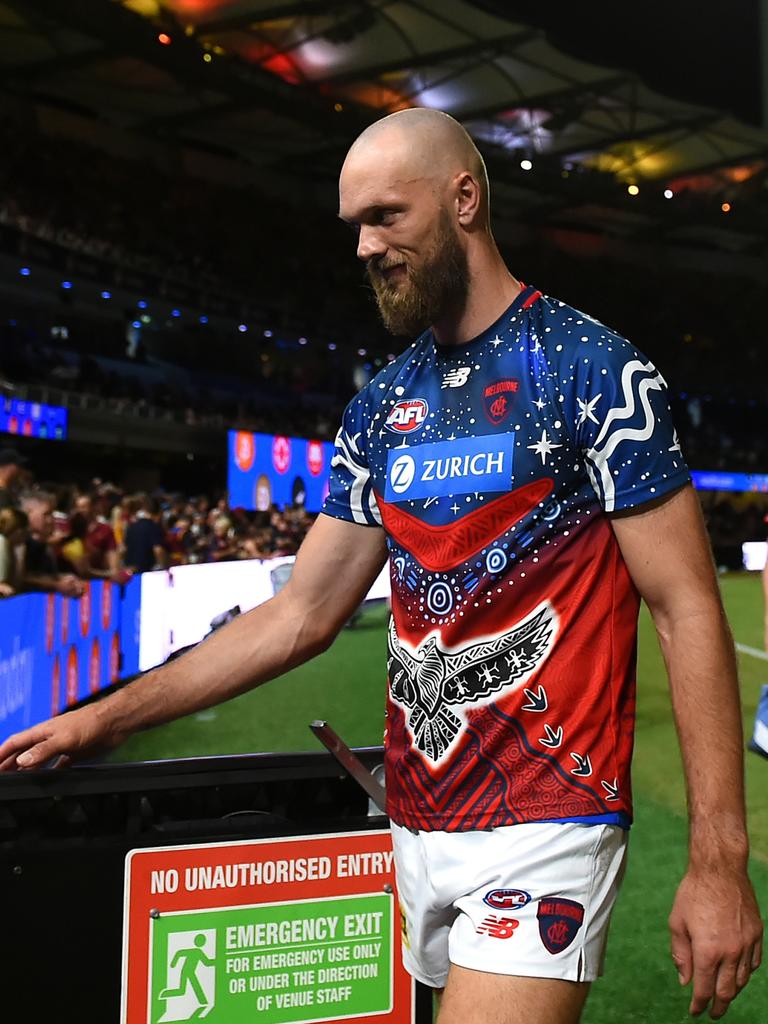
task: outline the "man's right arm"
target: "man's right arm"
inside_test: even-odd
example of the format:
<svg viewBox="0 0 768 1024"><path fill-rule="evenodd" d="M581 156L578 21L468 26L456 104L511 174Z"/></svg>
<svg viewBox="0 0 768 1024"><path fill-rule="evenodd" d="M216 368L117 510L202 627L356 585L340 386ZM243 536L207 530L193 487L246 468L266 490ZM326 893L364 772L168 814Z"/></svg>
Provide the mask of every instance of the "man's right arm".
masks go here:
<svg viewBox="0 0 768 1024"><path fill-rule="evenodd" d="M50 720L9 738L0 748L0 770L39 767L56 757L71 760L85 758L116 746L134 732L163 723L227 700L282 674L326 649L366 594L387 559L384 531L320 515L303 543L288 583L274 598L239 617L179 659L153 671L107 698Z"/></svg>

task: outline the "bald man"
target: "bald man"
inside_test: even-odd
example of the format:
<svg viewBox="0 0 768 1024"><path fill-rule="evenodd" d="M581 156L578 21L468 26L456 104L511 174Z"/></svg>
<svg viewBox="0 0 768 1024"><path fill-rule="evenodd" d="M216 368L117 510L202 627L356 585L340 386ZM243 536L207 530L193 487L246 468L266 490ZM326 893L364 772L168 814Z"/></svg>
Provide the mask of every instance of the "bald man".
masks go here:
<svg viewBox="0 0 768 1024"><path fill-rule="evenodd" d="M664 378L630 343L589 317L513 278L490 234L488 184L482 159L465 131L446 114L409 109L374 124L352 145L340 177L340 215L353 229L386 326L418 339L351 401L338 434L328 501L304 543L288 585L272 600L237 619L189 654L100 702L17 734L0 747L0 768L33 768L56 756L68 761L116 745L132 732L208 707L286 672L329 646L389 557L393 592L389 633L386 750L387 796L405 930L404 959L413 975L442 993L439 1024L572 1024L578 1020L591 982L601 971L608 924L623 872L631 810L630 782L638 596L650 606L666 660L687 780L690 814L690 861L670 918L673 960L683 985L693 981L691 1012L720 1017L761 960L762 925L746 869L741 723L734 657L699 510L669 417Z"/></svg>

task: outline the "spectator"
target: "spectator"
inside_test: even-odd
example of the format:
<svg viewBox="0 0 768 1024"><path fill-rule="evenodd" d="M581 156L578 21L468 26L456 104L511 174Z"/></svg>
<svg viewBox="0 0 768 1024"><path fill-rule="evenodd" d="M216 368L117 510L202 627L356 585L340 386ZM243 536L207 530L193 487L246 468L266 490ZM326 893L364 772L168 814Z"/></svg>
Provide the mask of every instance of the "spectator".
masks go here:
<svg viewBox="0 0 768 1024"><path fill-rule="evenodd" d="M128 525L125 537L125 555L124 559L126 567L140 573L150 571L155 568L164 568L166 563L166 549L164 533L159 521L159 503L149 496L142 496L134 521Z"/></svg>
<svg viewBox="0 0 768 1024"><path fill-rule="evenodd" d="M21 504L28 517L29 531L25 547L24 566L21 581L25 589L51 591L60 593L66 596L78 597L83 593L84 587L81 581L72 574L59 572L55 555L50 542L54 529L52 496L43 492L29 491L22 495Z"/></svg>
<svg viewBox="0 0 768 1024"><path fill-rule="evenodd" d="M231 537L231 520L225 516L218 514L213 523L213 532L207 554L207 560L214 562L225 561L235 558L237 554L237 549Z"/></svg>
<svg viewBox="0 0 768 1024"><path fill-rule="evenodd" d="M15 487L28 460L16 450L7 448L0 451L0 509L11 507L15 504L14 493Z"/></svg>
<svg viewBox="0 0 768 1024"><path fill-rule="evenodd" d="M88 567L88 574L101 578L116 579L120 576L120 555L114 531L108 519L111 503L111 492L103 489L93 498L87 494L79 496L75 502L76 512L84 516L86 523L86 532L83 538Z"/></svg>
<svg viewBox="0 0 768 1024"><path fill-rule="evenodd" d="M17 554L17 550L23 546L28 525L28 516L19 509L8 507L0 509L0 597L12 597L16 592L20 575Z"/></svg>

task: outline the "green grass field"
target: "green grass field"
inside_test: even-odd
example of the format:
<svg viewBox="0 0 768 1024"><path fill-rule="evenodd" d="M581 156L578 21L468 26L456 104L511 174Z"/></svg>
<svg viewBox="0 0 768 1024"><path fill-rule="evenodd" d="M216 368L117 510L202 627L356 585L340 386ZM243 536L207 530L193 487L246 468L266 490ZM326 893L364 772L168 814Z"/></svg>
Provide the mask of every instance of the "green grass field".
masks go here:
<svg viewBox="0 0 768 1024"><path fill-rule="evenodd" d="M663 665L649 616L643 611L640 629L637 740L633 771L636 812L628 873L613 921L605 978L593 988L583 1024L683 1024L690 995L679 988L669 955L666 921L677 884L685 866L686 836L684 787ZM243 752L319 749L307 726L314 718L326 718L351 746L379 745L382 736L386 612L381 606L368 612L355 630L344 630L328 653L275 682L217 708L133 738L118 752L117 761ZM752 876L764 914L768 908L768 761L747 753L747 795L752 846ZM762 643L762 585L757 575L735 575L722 578L723 595L736 641L759 649ZM768 1024L768 969L762 968L731 1008L726 1019L733 1024ZM745 733L750 734L761 682L768 682L768 662L741 654L740 663Z"/></svg>

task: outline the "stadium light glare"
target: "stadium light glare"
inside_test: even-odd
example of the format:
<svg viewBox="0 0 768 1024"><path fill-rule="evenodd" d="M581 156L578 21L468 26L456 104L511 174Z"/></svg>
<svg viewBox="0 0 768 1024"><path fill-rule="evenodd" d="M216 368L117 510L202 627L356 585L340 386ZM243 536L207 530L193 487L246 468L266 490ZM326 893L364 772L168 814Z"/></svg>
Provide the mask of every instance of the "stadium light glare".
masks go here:
<svg viewBox="0 0 768 1024"><path fill-rule="evenodd" d="M263 333L265 338L270 338L273 336L273 332L269 329L265 329Z"/></svg>
<svg viewBox="0 0 768 1024"><path fill-rule="evenodd" d="M162 45L166 46L171 45L172 39L166 32L162 32L158 34L158 42Z"/></svg>
<svg viewBox="0 0 768 1024"><path fill-rule="evenodd" d="M26 277L30 276L31 272L30 268L26 267L22 267L19 272L21 276Z"/></svg>
<svg viewBox="0 0 768 1024"><path fill-rule="evenodd" d="M203 59L206 63L210 63L213 59L211 54L207 52L203 54Z"/></svg>
<svg viewBox="0 0 768 1024"><path fill-rule="evenodd" d="M629 195L633 196L637 196L639 193L639 187L635 184L630 184L627 189Z"/></svg>
<svg viewBox="0 0 768 1024"><path fill-rule="evenodd" d="M106 290L102 290L100 294L102 299L108 300L112 297L110 292Z"/></svg>
<svg viewBox="0 0 768 1024"><path fill-rule="evenodd" d="M364 348L360 348L359 350L358 348L358 355L362 357L366 356L368 351Z"/></svg>
<svg viewBox="0 0 768 1024"><path fill-rule="evenodd" d="M142 326L141 322L138 320L134 320L131 326L135 329L140 330Z"/></svg>
<svg viewBox="0 0 768 1024"><path fill-rule="evenodd" d="M726 213L730 212L731 208L731 204L727 202L724 202L721 206L721 208L722 212Z"/></svg>
<svg viewBox="0 0 768 1024"><path fill-rule="evenodd" d="M174 317L180 317L182 312L178 309L173 309L171 312L171 316Z"/></svg>
<svg viewBox="0 0 768 1024"><path fill-rule="evenodd" d="M297 340L300 346L304 346L308 344L308 339L305 337L301 337Z"/></svg>
<svg viewBox="0 0 768 1024"><path fill-rule="evenodd" d="M199 318L199 323L203 325L207 324L208 322L208 317L205 315L201 315Z"/></svg>
<svg viewBox="0 0 768 1024"><path fill-rule="evenodd" d="M65 290L69 290L73 287L72 282L68 280L65 280L61 282L61 288Z"/></svg>
<svg viewBox="0 0 768 1024"><path fill-rule="evenodd" d="M343 104L337 101L334 105L334 111L338 113L343 111Z"/></svg>
<svg viewBox="0 0 768 1024"><path fill-rule="evenodd" d="M665 199L672 199L674 196L673 190L669 189L665 189L663 194Z"/></svg>
<svg viewBox="0 0 768 1024"><path fill-rule="evenodd" d="M520 167L525 171L530 171L533 166L531 160L526 158L520 161Z"/></svg>
<svg viewBox="0 0 768 1024"><path fill-rule="evenodd" d="M334 351L338 348L336 344L332 342L328 344L328 348L330 351Z"/></svg>
<svg viewBox="0 0 768 1024"><path fill-rule="evenodd" d="M245 333L248 329L246 324L242 323L238 325L238 331L242 333Z"/></svg>
<svg viewBox="0 0 768 1024"><path fill-rule="evenodd" d="M147 308L148 304L146 300L141 299L137 303L137 307L142 310Z"/></svg>
<svg viewBox="0 0 768 1024"><path fill-rule="evenodd" d="M149 315L145 314L140 317L140 319L141 323L146 325L150 323L151 322L151 318Z"/></svg>

